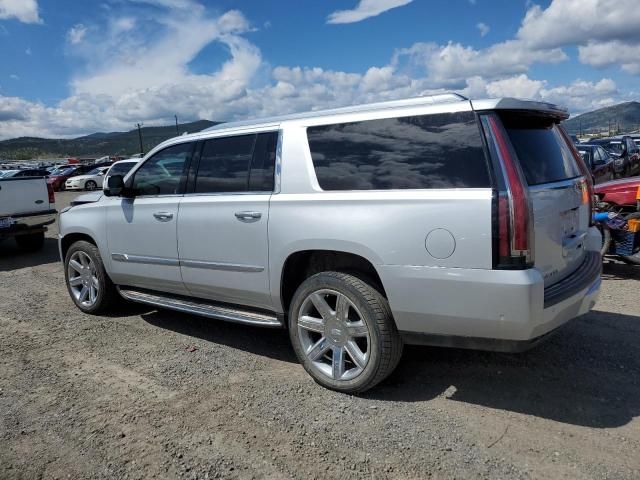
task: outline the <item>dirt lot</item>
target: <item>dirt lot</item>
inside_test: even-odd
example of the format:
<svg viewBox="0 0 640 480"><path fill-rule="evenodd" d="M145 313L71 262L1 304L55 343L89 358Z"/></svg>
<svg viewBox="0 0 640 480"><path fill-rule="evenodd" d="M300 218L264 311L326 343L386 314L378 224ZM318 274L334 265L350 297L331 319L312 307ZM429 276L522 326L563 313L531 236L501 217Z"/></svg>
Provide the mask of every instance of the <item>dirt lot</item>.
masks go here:
<svg viewBox="0 0 640 480"><path fill-rule="evenodd" d="M20 254L9 241L0 245L0 478L493 478L640 478L640 269L617 264L606 265L601 299L594 312L570 324L549 341L529 353L514 355L431 348L408 348L395 375L372 392L360 397L341 395L317 386L296 362L285 333L223 323L192 316L125 304L115 315L95 318L81 314L67 297L52 231L41 254ZM60 194L58 206L68 201L72 194Z"/></svg>

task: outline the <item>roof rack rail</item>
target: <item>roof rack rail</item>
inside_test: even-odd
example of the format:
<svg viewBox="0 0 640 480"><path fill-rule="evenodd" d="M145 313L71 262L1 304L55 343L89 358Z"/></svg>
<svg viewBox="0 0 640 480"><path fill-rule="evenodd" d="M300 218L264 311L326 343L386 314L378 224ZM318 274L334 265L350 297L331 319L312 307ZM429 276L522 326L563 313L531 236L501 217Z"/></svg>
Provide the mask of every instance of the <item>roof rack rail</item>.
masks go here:
<svg viewBox="0 0 640 480"><path fill-rule="evenodd" d="M450 103L464 101L468 101L468 98L456 93L443 93L441 94L427 95L395 100L365 104L342 107L322 110L318 110L265 118L260 118L253 120L239 121L219 124L203 130L203 132L260 125L275 124L285 121L341 114L353 113L372 110L380 110L389 108L408 107L416 105Z"/></svg>

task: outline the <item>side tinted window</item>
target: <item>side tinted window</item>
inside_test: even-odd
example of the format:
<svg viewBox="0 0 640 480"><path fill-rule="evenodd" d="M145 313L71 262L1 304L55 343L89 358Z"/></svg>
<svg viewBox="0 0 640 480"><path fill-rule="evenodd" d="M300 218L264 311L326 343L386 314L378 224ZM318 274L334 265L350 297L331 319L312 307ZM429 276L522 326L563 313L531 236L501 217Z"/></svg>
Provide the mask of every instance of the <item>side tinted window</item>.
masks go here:
<svg viewBox="0 0 640 480"><path fill-rule="evenodd" d="M489 187L490 183L479 131L474 114L470 112L462 112L376 120L314 127L307 130L310 149L319 185L323 190L419 189L432 188Z"/></svg>
<svg viewBox="0 0 640 480"><path fill-rule="evenodd" d="M192 143L183 143L169 147L157 153L146 161L135 173L133 183L133 187L136 191L138 195L161 195L176 194L180 193L180 185L186 163L190 156L193 145Z"/></svg>
<svg viewBox="0 0 640 480"><path fill-rule="evenodd" d="M249 168L257 135L247 135L219 138L208 140L204 143L200 159L196 178L195 191L197 193L240 192L246 191L248 186L248 176Z"/></svg>
<svg viewBox="0 0 640 480"><path fill-rule="evenodd" d="M249 191L260 192L271 192L274 188L274 180L275 164L278 136L278 132L259 133L257 138L254 150L249 177Z"/></svg>

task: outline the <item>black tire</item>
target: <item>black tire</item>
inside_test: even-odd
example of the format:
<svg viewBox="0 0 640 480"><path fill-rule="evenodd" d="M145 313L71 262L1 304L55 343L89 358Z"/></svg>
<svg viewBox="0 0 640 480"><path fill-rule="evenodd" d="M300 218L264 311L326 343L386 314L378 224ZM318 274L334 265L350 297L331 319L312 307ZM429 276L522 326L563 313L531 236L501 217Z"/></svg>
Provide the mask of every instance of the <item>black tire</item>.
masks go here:
<svg viewBox="0 0 640 480"><path fill-rule="evenodd" d="M45 238L45 232L39 232L25 235L19 235L15 237L16 244L22 250L31 252L40 250L43 247Z"/></svg>
<svg viewBox="0 0 640 480"><path fill-rule="evenodd" d="M85 241L77 241L70 247L65 256L64 264L65 282L67 289L72 300L80 310L85 313L95 315L107 312L115 306L119 295L115 286L106 272L98 248L92 243ZM99 287L95 302L89 306L82 304L75 296L69 281L69 263L75 252L82 252L89 256L94 266L95 277L97 277Z"/></svg>
<svg viewBox="0 0 640 480"><path fill-rule="evenodd" d="M620 256L619 259L628 264L635 265L640 265L640 250L633 255L627 256ZM626 221L633 219L640 219L640 212L636 212L638 213L633 213L629 214L624 217Z"/></svg>
<svg viewBox="0 0 640 480"><path fill-rule="evenodd" d="M360 393L372 388L391 374L396 367L402 355L403 343L395 324L388 302L385 297L369 284L354 275L330 271L316 274L308 278L299 286L292 299L288 323L291 342L298 359L305 369L318 384L333 390L346 393ZM362 322L367 326L369 338L368 349L369 358L361 372L353 378L346 380L334 379L322 374L304 352L298 329L298 317L304 301L314 292L321 290L332 290L345 296L360 311Z"/></svg>
<svg viewBox="0 0 640 480"><path fill-rule="evenodd" d="M85 189L91 191L96 190L97 188L97 183L94 181L90 180L85 183Z"/></svg>

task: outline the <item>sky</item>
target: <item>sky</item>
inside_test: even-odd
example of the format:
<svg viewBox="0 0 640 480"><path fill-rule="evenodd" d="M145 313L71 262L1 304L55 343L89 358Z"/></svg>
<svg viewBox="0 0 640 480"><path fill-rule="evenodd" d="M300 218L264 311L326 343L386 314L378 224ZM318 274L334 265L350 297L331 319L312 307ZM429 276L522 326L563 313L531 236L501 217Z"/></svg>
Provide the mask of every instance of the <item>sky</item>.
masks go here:
<svg viewBox="0 0 640 480"><path fill-rule="evenodd" d="M574 114L629 100L640 100L640 9L636 0L415 0L0 0L0 140L19 136L72 137L94 132L131 130L138 121L148 125L171 124L176 114L181 122L203 119L230 121L452 91L474 98L513 96L542 100L564 105Z"/></svg>

